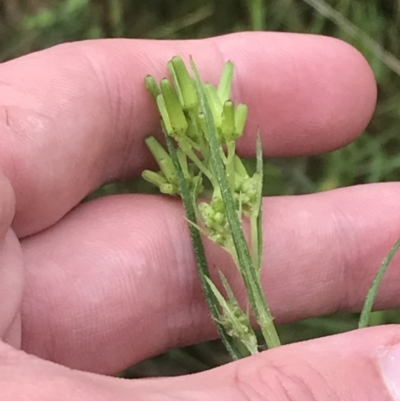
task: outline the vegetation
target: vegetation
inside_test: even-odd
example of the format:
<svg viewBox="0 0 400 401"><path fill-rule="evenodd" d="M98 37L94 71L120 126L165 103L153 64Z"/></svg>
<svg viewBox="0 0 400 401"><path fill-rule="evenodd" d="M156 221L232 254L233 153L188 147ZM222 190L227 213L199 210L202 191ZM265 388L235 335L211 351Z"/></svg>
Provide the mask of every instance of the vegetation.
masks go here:
<svg viewBox="0 0 400 401"><path fill-rule="evenodd" d="M362 183L390 181L396 180L400 174L400 136L397 131L400 126L400 1L386 0L187 0L148 0L144 2L125 0L12 0L0 2L0 57L2 61L65 41L105 37L168 38L197 38L237 31L255 29L295 32L320 33L344 39L362 51L373 68L379 87L379 99L375 116L363 136L343 149L322 156L267 160L264 167L265 188L268 194L294 194L315 192ZM192 372L219 365L228 359L219 342L212 342L169 352L133 368L124 373L129 376L168 375ZM357 327L357 315L340 313L332 316L322 317L280 327L280 336L285 343L345 331ZM92 196L98 196L106 192L147 191L148 187L139 178L127 183L109 185ZM395 311L374 313L375 323L400 322L399 314Z"/></svg>

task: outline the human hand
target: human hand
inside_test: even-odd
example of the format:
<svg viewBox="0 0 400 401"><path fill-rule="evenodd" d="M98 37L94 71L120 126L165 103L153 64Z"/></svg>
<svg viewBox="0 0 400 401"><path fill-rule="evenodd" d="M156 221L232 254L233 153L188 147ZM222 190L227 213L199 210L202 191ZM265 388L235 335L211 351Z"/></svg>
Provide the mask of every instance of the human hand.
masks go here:
<svg viewBox="0 0 400 401"><path fill-rule="evenodd" d="M181 346L215 337L215 331L201 291L179 199L140 195L111 196L78 205L87 194L103 183L140 174L152 161L144 145L144 137L158 130L158 116L143 85L143 77L149 73L159 78L165 74L165 62L178 53L184 58L192 54L204 78L216 81L225 60L232 59L236 67L234 95L249 106L250 113L246 136L238 143L243 156L254 151L256 126L261 126L265 156L292 156L326 152L350 142L363 131L375 106L376 90L372 73L363 58L353 48L336 40L323 37L272 33L245 33L212 39L182 42L170 41L101 40L63 45L0 65L0 206L1 220L0 287L0 392L2 401L39 400L157 400L161 399L204 400L385 400L400 399L400 329L396 326L372 328L279 348L191 377L131 381L107 377L139 361L173 347ZM400 186L395 182L354 187L300 197L272 197L264 200L265 254L264 284L271 310L279 323L342 310L359 310L370 283L384 255L398 236ZM395 261L383 284L376 306L390 308L399 306ZM207 251L212 265L227 266L230 258L210 245Z"/></svg>

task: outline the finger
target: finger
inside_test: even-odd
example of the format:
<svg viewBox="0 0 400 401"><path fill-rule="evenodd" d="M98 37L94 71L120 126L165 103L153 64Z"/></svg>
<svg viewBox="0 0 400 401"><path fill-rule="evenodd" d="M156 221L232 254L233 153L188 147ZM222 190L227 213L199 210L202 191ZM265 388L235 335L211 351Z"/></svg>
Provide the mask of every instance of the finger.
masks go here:
<svg viewBox="0 0 400 401"><path fill-rule="evenodd" d="M400 327L379 327L286 346L268 351L253 357L244 359L207 372L183 378L175 378L163 382L164 387L169 386L165 394L172 393L176 398L185 399L186 394L201 394L201 399L215 400L284 401L294 400L299 401L330 400L334 401L363 400L396 401L400 399L400 381L398 373L400 368ZM157 380L152 385L157 389Z"/></svg>
<svg viewBox="0 0 400 401"><path fill-rule="evenodd" d="M22 300L23 286L23 271L22 254L20 245L15 235L10 228L11 223L14 216L15 204L15 199L13 190L9 182L4 175L0 173L0 341L3 340L15 346L20 346L21 341L20 306Z"/></svg>
<svg viewBox="0 0 400 401"><path fill-rule="evenodd" d="M146 382L136 382L75 371L64 367L32 356L16 350L0 342L0 375L1 401L23 401L30 400L51 401L56 399L60 401L85 401L89 400L106 401L113 399L121 401L129 401L133 398L143 400L147 399L155 401L158 397L157 392L149 390Z"/></svg>
<svg viewBox="0 0 400 401"><path fill-rule="evenodd" d="M277 348L203 373L182 377L145 380L123 380L71 370L1 346L0 380L2 391L2 401L18 401L28 399L52 400L56 398L61 401L73 399L79 401L94 399L101 401L110 399L129 400L133 398L143 400L174 400L195 401L202 400L219 401L225 399L237 401L285 401L292 400L301 401L330 400L334 401L363 400L396 401L400 399L400 382L398 373L400 369L400 328L392 326L368 329Z"/></svg>
<svg viewBox="0 0 400 401"><path fill-rule="evenodd" d="M192 41L160 41L114 40L81 42L60 46L0 65L0 164L16 191L17 207L14 227L20 237L31 234L54 223L91 191L105 182L139 174L152 160L144 145L144 136L159 132L159 120L154 106L144 88L143 79L149 73L159 78L166 74L166 62L177 53L186 59L193 55L205 80L216 82L225 61L232 59L236 66L234 97L249 105L250 111L247 133L239 145L243 154L253 153L256 128L261 127L265 153L272 156L316 153L339 147L355 138L365 127L373 111L376 95L375 83L370 69L360 54L348 45L335 39L316 36L273 33L243 33L211 39Z"/></svg>
<svg viewBox="0 0 400 401"><path fill-rule="evenodd" d="M187 228L180 202L159 197L126 195L103 198L80 206L63 221L42 233L22 241L27 267L27 280L23 310L23 348L29 352L76 368L111 373L172 347L187 345L215 337L216 333L202 295ZM376 184L343 189L314 195L274 198L264 200L264 253L263 282L267 298L278 323L331 313L340 310L358 311L382 260L399 235L398 221L400 217L400 184ZM376 303L378 307L392 308L400 306L397 277L400 261L397 257L389 269ZM239 299L244 300L243 288L239 285L236 271L228 255L206 243L210 268L221 269L231 282Z"/></svg>

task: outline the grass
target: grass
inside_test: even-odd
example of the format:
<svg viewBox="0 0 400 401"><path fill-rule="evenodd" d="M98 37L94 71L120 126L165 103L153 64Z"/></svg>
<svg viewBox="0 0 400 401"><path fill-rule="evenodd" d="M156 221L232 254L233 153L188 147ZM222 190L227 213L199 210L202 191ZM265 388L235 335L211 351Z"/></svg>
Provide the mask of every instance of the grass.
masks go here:
<svg viewBox="0 0 400 401"><path fill-rule="evenodd" d="M346 40L360 50L368 60L374 71L379 87L379 99L374 117L363 136L345 148L326 155L288 160L284 159L267 160L264 167L267 194L298 194L320 191L362 183L396 181L400 175L400 136L398 132L400 125L400 1L392 0L213 0L186 0L179 3L175 0L148 0L144 3L125 0L40 0L33 2L26 0L0 3L0 60L5 60L61 42L87 38L114 37L120 36L142 38L196 38L244 30L257 29L325 34ZM212 342L169 352L135 367L124 373L128 376L144 376L181 374L205 369L226 362L226 355L218 342ZM281 326L279 331L285 343L349 330L357 326L357 315L339 313L329 316ZM147 192L151 190L141 180L133 179L128 182L109 184L91 196L98 196L114 192ZM373 321L377 324L400 321L397 311L375 313Z"/></svg>

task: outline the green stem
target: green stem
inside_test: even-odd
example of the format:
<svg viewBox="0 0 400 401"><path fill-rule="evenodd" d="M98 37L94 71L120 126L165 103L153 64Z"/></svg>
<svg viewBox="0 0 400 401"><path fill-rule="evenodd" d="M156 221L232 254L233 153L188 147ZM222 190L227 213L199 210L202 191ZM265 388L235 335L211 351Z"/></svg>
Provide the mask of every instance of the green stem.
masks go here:
<svg viewBox="0 0 400 401"><path fill-rule="evenodd" d="M196 222L195 203L193 200L178 159L176 150L169 135L164 132L164 136L166 140L167 146L172 159L178 180L178 184L181 192L182 200L184 204L187 220L192 223L189 228L191 238L198 271L205 298L221 339L226 348L234 360L238 359L242 357L241 350L237 349L233 343L229 335L224 328L219 322L220 315L218 302L215 296L212 292L207 282L207 277L210 278L210 274L201 237L200 232L195 226Z"/></svg>
<svg viewBox="0 0 400 401"><path fill-rule="evenodd" d="M265 26L266 11L265 6L265 0L249 0L248 3L250 18L250 26L251 30L260 31L264 30Z"/></svg>
<svg viewBox="0 0 400 401"><path fill-rule="evenodd" d="M274 325L272 316L268 307L260 281L259 269L254 264L250 254L248 245L243 232L242 222L238 215L236 204L228 181L226 175L226 168L221 158L220 151L220 145L211 110L209 106L197 68L192 59L191 64L193 70L200 99L200 104L205 117L205 127L207 132L210 152L210 164L215 172L216 182L220 190L221 196L224 204L226 217L229 224L233 242L236 251L235 258L245 284L249 301L268 347L272 348L280 345L280 341ZM258 145L258 155L260 152L260 146Z"/></svg>
<svg viewBox="0 0 400 401"><path fill-rule="evenodd" d="M251 285L253 294L253 303L252 307L257 321L260 326L261 331L268 348L274 348L280 346L281 344L276 328L273 322L273 318L265 298L265 295L261 286L258 272L253 269L252 274L250 285Z"/></svg>
<svg viewBox="0 0 400 401"><path fill-rule="evenodd" d="M280 346L281 344L276 328L273 322L273 317L268 306L261 284L259 275L255 268L246 270L240 269L240 265L235 250L231 254L241 273L247 291L249 302L252 308L255 317L260 327L260 329L268 349L274 348Z"/></svg>
<svg viewBox="0 0 400 401"><path fill-rule="evenodd" d="M210 172L201 160L200 160L191 147L187 147L181 146L181 148L192 161L199 169L210 181L210 182L214 182L214 178Z"/></svg>
<svg viewBox="0 0 400 401"><path fill-rule="evenodd" d="M228 181L232 190L233 191L234 191L235 181L235 167L234 162L235 150L236 146L234 141L232 141L227 143L227 161L226 168Z"/></svg>
<svg viewBox="0 0 400 401"><path fill-rule="evenodd" d="M251 233L250 231L251 239L251 246L252 256L253 262L255 267L259 268L261 263L260 262L259 247L258 240L259 242L258 233L258 216L257 216L253 213L252 212L250 219L250 227Z"/></svg>

